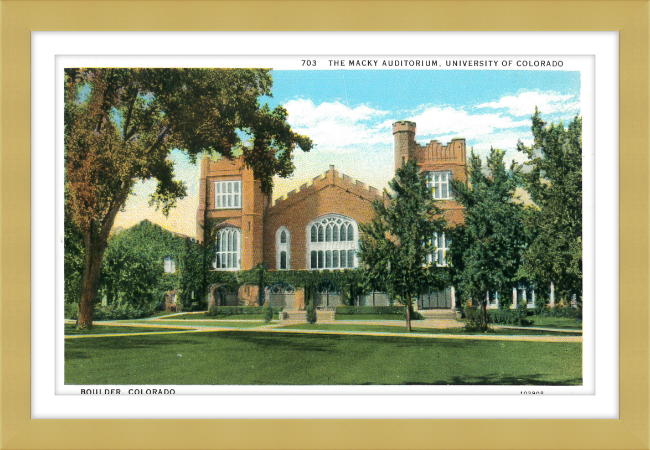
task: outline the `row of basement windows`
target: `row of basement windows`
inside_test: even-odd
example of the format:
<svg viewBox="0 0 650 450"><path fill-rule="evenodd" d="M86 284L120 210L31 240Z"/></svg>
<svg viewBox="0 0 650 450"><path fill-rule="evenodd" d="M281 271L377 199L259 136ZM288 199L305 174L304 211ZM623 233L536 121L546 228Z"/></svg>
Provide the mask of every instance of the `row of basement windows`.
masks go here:
<svg viewBox="0 0 650 450"><path fill-rule="evenodd" d="M214 181L215 203L215 209L241 209L242 201L241 180L230 180L226 181ZM451 171L442 171L440 172L429 172L427 175L427 186L433 190L434 199L451 199ZM343 241L350 240L350 235L351 231L340 226L336 227L332 225L331 227L325 229L317 228L312 231L312 242L316 239L320 242L329 239L336 242L339 239Z"/></svg>

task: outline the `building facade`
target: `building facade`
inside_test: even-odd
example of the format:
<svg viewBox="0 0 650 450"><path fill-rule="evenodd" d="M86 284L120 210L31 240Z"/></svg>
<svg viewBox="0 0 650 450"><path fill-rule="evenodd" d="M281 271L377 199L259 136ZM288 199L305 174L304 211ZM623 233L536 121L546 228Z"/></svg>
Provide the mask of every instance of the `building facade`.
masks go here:
<svg viewBox="0 0 650 450"><path fill-rule="evenodd" d="M259 183L240 158L231 160L224 158L214 161L206 157L201 162L199 208L197 212L197 236L203 241L204 221L216 220L218 237L213 268L226 271L247 270L262 262L270 270L299 270L346 269L358 267L359 224L371 222L374 215L372 204L374 200L387 200L383 192L338 172L333 165L324 173L273 202L270 197L263 194ZM416 142L416 123L400 120L392 125L396 170L408 161L415 160L428 177L432 191L450 226L462 222L462 206L454 201L451 190L451 178L467 182L466 145L464 138L456 138L446 145L434 140L423 146ZM437 264L445 264L444 256L448 243L443 235L434 237L438 248L433 258ZM449 307L450 298L443 301L436 297L435 304L423 302L420 307ZM240 298L254 298L257 294L248 288L247 292L240 292Z"/></svg>

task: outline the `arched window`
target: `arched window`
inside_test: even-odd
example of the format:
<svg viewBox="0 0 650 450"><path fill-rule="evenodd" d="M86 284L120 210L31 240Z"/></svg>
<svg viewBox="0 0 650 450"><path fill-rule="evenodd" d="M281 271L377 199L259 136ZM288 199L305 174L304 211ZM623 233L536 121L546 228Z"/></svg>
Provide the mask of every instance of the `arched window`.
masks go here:
<svg viewBox="0 0 650 450"><path fill-rule="evenodd" d="M216 258L214 264L215 269L220 270L239 270L240 266L240 260L241 256L240 249L240 230L233 227L227 227L217 231Z"/></svg>
<svg viewBox="0 0 650 450"><path fill-rule="evenodd" d="M359 267L356 255L358 248L358 225L354 220L337 214L330 214L319 218L307 225L307 262L308 268L312 270L327 269L342 269Z"/></svg>
<svg viewBox="0 0 650 450"><path fill-rule="evenodd" d="M283 226L278 229L276 233L276 266L278 270L290 270L290 246L291 238L289 230Z"/></svg>

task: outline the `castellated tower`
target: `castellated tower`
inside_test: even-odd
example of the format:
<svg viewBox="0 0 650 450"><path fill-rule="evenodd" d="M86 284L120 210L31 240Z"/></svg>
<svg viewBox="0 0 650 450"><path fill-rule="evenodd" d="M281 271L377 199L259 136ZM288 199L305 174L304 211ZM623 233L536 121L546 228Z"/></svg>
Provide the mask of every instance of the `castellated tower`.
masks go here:
<svg viewBox="0 0 650 450"><path fill-rule="evenodd" d="M392 130L394 137L394 146L395 170L399 169L404 164L415 156L416 144L415 140L416 128L416 123L408 121L397 121L392 124Z"/></svg>

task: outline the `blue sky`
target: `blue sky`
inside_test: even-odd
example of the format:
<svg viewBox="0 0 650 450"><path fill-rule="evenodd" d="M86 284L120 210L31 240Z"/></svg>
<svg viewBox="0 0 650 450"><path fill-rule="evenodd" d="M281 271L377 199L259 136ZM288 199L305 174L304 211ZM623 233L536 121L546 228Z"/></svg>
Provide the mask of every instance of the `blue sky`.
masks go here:
<svg viewBox="0 0 650 450"><path fill-rule="evenodd" d="M295 153L296 170L290 179L275 179L274 199L327 170L332 163L339 171L380 189L394 176L391 122L407 119L417 122L416 140L423 144L435 138L444 143L455 137L465 137L468 146L484 157L492 146L506 151L506 160L523 161L525 157L516 151L517 140L531 144L530 119L536 105L547 122L569 122L580 110L580 73L564 71L434 70L323 70L317 71L273 71L273 97L260 99L272 106L283 105L289 113L288 121L296 131L311 137L316 146L311 152L305 153L297 149ZM193 235L197 201L198 169L179 151L173 151L172 158L176 164L177 176L188 185L188 195L167 218L147 206L147 198L156 186L154 182L140 183L126 205L126 211L117 216L116 225L127 227L147 218L173 231Z"/></svg>

